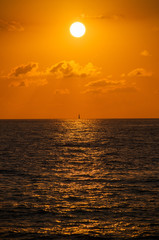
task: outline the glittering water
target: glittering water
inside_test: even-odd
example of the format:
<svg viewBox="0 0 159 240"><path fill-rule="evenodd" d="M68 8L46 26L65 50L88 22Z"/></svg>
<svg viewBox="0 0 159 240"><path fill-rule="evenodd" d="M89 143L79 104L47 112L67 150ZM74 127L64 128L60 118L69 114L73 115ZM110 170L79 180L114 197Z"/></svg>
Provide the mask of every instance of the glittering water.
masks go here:
<svg viewBox="0 0 159 240"><path fill-rule="evenodd" d="M0 120L0 149L1 199L0 211L1 217L1 239L99 239L158 239L159 233L159 119L128 120L123 120Z"/></svg>

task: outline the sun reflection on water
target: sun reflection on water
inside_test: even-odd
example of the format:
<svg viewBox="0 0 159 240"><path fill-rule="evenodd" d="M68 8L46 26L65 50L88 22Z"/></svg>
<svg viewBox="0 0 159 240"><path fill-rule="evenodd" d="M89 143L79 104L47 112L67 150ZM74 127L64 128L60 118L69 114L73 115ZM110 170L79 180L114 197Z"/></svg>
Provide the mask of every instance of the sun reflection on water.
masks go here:
<svg viewBox="0 0 159 240"><path fill-rule="evenodd" d="M154 181L147 181L147 177L151 178L153 167L153 176L158 176L157 166L150 165L149 159L141 165L138 160L140 156L143 145L140 150L138 144L136 147L137 151L133 151L132 142L135 144L135 137L128 135L134 131L125 131L125 125L122 130L117 124L109 121L95 120L68 120L66 121L49 121L42 125L41 131L37 130L37 136L35 135L36 127L35 127L33 137L30 130L24 136L23 142L19 141L20 146L23 151L18 153L16 162L13 158L8 168L13 167L7 172L10 173L15 167L15 172L12 181L6 178L3 179L8 182L2 187L7 189L8 195L3 204L3 209L13 208L12 216L14 214L17 222L13 221L7 229L8 222L4 222L5 229L15 232L24 233L28 232L45 236L54 236L58 234L70 235L75 234L94 236L103 236L121 238L138 236L146 231L155 231L156 227L154 223L155 219L155 210L154 202L157 201L157 196L153 192L157 193L157 187ZM29 144L25 145L32 136L33 140ZM148 186L153 183L152 191ZM140 161L147 159L145 155ZM150 151L146 147L144 151ZM16 183L16 191L13 182ZM130 136L132 140L128 143ZM10 198L11 194L13 199Z"/></svg>

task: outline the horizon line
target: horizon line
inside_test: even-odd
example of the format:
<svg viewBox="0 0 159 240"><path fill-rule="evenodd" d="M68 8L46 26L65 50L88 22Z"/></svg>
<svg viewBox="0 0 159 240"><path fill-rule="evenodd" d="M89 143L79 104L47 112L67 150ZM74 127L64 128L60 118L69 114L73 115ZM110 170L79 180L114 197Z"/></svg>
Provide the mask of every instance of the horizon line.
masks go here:
<svg viewBox="0 0 159 240"><path fill-rule="evenodd" d="M0 118L0 122L2 120L80 120L78 121L83 120L105 120L103 119L108 120L110 119L114 120L131 119L129 120L133 119L131 120L135 119L133 120L137 119L135 120L140 119L159 119L159 117L110 117L106 118L79 118L81 119L75 118Z"/></svg>

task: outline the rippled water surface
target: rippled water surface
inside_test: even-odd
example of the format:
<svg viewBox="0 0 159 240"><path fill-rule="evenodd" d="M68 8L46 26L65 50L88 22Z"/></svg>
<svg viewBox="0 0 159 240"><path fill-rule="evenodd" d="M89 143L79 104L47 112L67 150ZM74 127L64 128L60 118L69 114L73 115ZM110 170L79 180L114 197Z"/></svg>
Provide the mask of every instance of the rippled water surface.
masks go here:
<svg viewBox="0 0 159 240"><path fill-rule="evenodd" d="M1 202L0 208L1 220L1 239L99 239L158 239L159 231L159 119L146 119L128 120L121 120L0 120L0 146Z"/></svg>

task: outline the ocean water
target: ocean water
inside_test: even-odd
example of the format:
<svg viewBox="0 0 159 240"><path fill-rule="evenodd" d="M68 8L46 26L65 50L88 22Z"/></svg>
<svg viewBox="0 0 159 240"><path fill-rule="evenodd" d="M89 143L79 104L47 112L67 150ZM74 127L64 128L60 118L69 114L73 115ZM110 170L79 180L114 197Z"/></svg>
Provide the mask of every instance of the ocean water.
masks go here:
<svg viewBox="0 0 159 240"><path fill-rule="evenodd" d="M159 240L159 119L114 119L110 120L0 120L0 172L1 176L0 189L0 216L1 220L0 227L0 239L38 239L111 239L150 239Z"/></svg>

